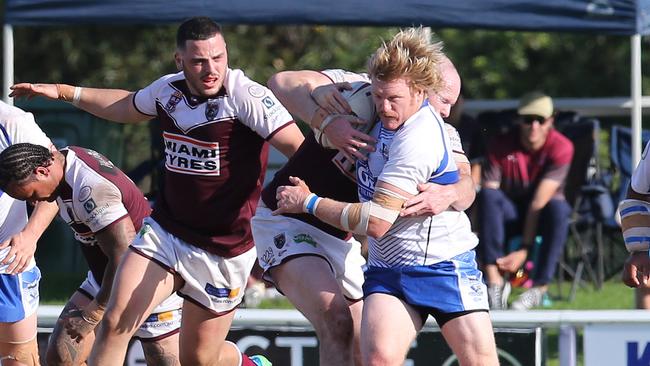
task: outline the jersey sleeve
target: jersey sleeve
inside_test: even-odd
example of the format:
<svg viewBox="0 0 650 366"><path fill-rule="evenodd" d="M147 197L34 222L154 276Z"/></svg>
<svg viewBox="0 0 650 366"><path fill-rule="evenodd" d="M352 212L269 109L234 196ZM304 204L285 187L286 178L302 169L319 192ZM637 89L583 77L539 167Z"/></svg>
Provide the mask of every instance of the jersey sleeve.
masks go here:
<svg viewBox="0 0 650 366"><path fill-rule="evenodd" d="M356 73L348 71L341 69L328 69L320 72L330 79L333 83L348 82L358 82L358 81L370 83L371 81L366 73Z"/></svg>
<svg viewBox="0 0 650 366"><path fill-rule="evenodd" d="M247 78L239 70L231 70L231 75L229 75L229 87L234 101L238 119L242 123L250 128L265 139L271 137L275 132L288 124L293 122L293 118L272 92L267 88Z"/></svg>
<svg viewBox="0 0 650 366"><path fill-rule="evenodd" d="M82 222L88 226L93 233L97 233L106 227L128 215L127 211L122 201L122 197L121 193L117 187L111 183L103 179L89 181L84 181L73 196L74 203L77 216Z"/></svg>
<svg viewBox="0 0 650 366"><path fill-rule="evenodd" d="M45 134L37 124L32 113L26 112L16 107L10 106L3 103L0 109L0 126L2 129L1 143L3 149L15 143L29 143L43 146L49 149L54 146L51 141Z"/></svg>
<svg viewBox="0 0 650 366"><path fill-rule="evenodd" d="M444 158L446 144L439 124L430 120L417 120L410 123L397 132L390 147L389 157L378 179L394 186L413 195L418 194L417 185L427 182Z"/></svg>
<svg viewBox="0 0 650 366"><path fill-rule="evenodd" d="M648 154L650 149L650 143L649 141L647 145L646 145L641 158L638 165L632 174L631 181L631 189L638 193L646 195L650 193L650 158L648 158Z"/></svg>
<svg viewBox="0 0 650 366"><path fill-rule="evenodd" d="M461 139L459 133L455 127L448 123L444 124L450 143L450 150L452 151L454 158L457 163L469 163L469 159L467 157L463 148Z"/></svg>
<svg viewBox="0 0 650 366"><path fill-rule="evenodd" d="M134 107L141 113L146 115L155 116L157 115L156 104L160 92L163 87L168 84L170 79L178 75L179 74L169 74L171 75L166 75L158 79L146 87L137 91L133 99Z"/></svg>

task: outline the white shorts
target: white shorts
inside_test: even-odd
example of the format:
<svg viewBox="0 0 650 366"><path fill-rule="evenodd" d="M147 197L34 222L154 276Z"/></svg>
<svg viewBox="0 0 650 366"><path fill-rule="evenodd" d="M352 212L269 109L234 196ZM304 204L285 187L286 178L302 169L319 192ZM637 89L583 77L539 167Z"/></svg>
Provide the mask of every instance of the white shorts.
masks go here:
<svg viewBox="0 0 650 366"><path fill-rule="evenodd" d="M346 242L304 222L287 216L274 216L269 208L260 203L254 216L251 221L252 232L257 249L260 265L264 271L264 278L268 281L273 282L268 273L269 269L282 263L292 257L304 255L312 255L320 257L327 261L345 296L351 300L363 299L362 285L364 280L363 268L365 264L365 260L361 254L361 244L353 238Z"/></svg>
<svg viewBox="0 0 650 366"><path fill-rule="evenodd" d="M143 226L130 246L135 252L152 260L164 267L171 273L178 275L185 281L182 287L177 291L178 295L195 304L203 307L218 315L230 312L242 301L247 281L256 258L256 252L254 248L236 257L226 258L213 254L194 246L167 232L156 222L152 218L148 217L143 220Z"/></svg>
<svg viewBox="0 0 650 366"><path fill-rule="evenodd" d="M155 308L150 315L141 325L134 336L144 341L153 341L167 337L178 332L180 328L183 299L174 293ZM100 287L93 275L89 270L87 276L80 286L78 291L82 293L91 299L94 299L98 292Z"/></svg>
<svg viewBox="0 0 650 366"><path fill-rule="evenodd" d="M24 319L32 315L38 308L40 296L39 293L39 284L41 277L41 273L38 267L34 265L29 269L16 275L0 273L0 322L16 322Z"/></svg>

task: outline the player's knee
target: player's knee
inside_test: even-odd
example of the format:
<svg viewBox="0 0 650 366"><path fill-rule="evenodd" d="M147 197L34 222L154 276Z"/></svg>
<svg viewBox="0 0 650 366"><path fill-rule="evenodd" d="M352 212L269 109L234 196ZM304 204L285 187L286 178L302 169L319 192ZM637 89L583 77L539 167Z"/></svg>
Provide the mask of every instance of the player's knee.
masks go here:
<svg viewBox="0 0 650 366"><path fill-rule="evenodd" d="M354 334L353 327L353 320L349 309L345 303L343 306L333 306L324 313L319 326L319 336L323 338L327 338L328 340L342 343L346 345L350 344Z"/></svg>
<svg viewBox="0 0 650 366"><path fill-rule="evenodd" d="M474 339L470 344L470 346L465 348L463 351L458 352L457 356L461 365L476 366L484 366L499 365L498 357L494 343L488 342L482 342Z"/></svg>
<svg viewBox="0 0 650 366"><path fill-rule="evenodd" d="M205 365L214 364L214 360L218 359L219 355L214 355L213 352L210 352L203 347L203 349L195 348L193 349L181 348L179 356L180 361L181 365Z"/></svg>
<svg viewBox="0 0 650 366"><path fill-rule="evenodd" d="M381 350L376 350L365 355L363 364L369 366L388 366L399 365L403 363L406 355L401 354L391 347L386 348Z"/></svg>
<svg viewBox="0 0 650 366"><path fill-rule="evenodd" d="M130 337L138 328L140 324L138 319L131 317L125 312L115 308L111 309L109 308L105 313L96 331L103 337L112 337L119 336Z"/></svg>

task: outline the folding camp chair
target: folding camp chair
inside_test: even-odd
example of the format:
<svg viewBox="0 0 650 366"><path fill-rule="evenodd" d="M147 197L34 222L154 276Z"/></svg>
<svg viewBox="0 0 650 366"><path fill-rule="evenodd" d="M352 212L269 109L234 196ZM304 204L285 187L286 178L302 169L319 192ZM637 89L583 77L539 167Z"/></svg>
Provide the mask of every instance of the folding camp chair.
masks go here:
<svg viewBox="0 0 650 366"><path fill-rule="evenodd" d="M608 260L600 262L598 269L604 278L619 272L623 265L624 261L627 256L627 252L624 247L619 224L616 218L616 208L619 202L625 198L629 187L633 170L631 152L631 129L620 125L614 125L611 130L610 137L610 159L612 172L609 174L619 179L609 179L618 183L611 190L611 201L614 209L607 213L604 220L604 232L606 239L605 253L602 257ZM641 138L644 147L650 140L650 130L643 130Z"/></svg>
<svg viewBox="0 0 650 366"><path fill-rule="evenodd" d="M557 128L574 143L574 155L567 178L565 190L567 201L572 206L569 228L569 239L566 247L562 258L559 264L558 278L558 286L562 297L562 286L565 274L569 274L572 278L572 284L568 300L573 300L578 286L583 279L583 271L597 288L603 285L601 266L603 249L602 226L606 215L610 215L609 211L613 211L608 187L600 184L600 173L598 161L600 124L598 120L593 118L580 118L574 115L557 124ZM606 198L604 203L598 202L603 194Z"/></svg>

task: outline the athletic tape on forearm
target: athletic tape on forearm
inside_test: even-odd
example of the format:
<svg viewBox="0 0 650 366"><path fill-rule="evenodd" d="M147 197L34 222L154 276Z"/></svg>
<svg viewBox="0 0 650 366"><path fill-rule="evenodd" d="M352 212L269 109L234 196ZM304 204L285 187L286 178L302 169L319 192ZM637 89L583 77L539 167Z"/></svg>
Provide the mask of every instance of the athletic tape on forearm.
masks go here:
<svg viewBox="0 0 650 366"><path fill-rule="evenodd" d="M377 188L372 201L362 203L348 204L343 210L341 216L341 226L347 231L362 235L367 235L368 225L370 220L370 216L383 220L392 224L396 220L399 215L400 210L405 200L405 198L391 191L381 188Z"/></svg>
<svg viewBox="0 0 650 366"><path fill-rule="evenodd" d="M80 101L81 96L82 88L78 86L77 85L74 89L74 93L73 97L72 102L73 105L78 106Z"/></svg>
<svg viewBox="0 0 650 366"><path fill-rule="evenodd" d="M619 205L619 211L621 218L621 224L623 236L626 247L629 252L646 251L650 248L650 203L641 200L631 199L624 199Z"/></svg>
<svg viewBox="0 0 650 366"><path fill-rule="evenodd" d="M355 203L346 205L342 212L340 220L341 226L347 231L362 235L367 235L367 231L369 222L369 215L371 202L366 202L364 203Z"/></svg>

